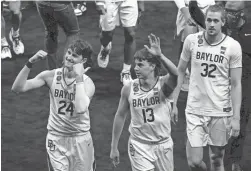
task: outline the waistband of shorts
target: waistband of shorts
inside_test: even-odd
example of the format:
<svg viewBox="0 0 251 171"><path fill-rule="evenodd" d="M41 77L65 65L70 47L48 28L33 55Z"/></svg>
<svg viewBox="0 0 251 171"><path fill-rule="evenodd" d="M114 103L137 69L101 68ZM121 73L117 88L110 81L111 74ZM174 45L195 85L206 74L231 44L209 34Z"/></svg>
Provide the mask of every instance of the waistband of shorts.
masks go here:
<svg viewBox="0 0 251 171"><path fill-rule="evenodd" d="M53 131L49 130L48 133L49 134L51 134L55 136L66 137L71 137L82 136L90 134L90 131L75 133L70 133L68 134L64 133L60 133Z"/></svg>
<svg viewBox="0 0 251 171"><path fill-rule="evenodd" d="M165 138L159 141L149 141L140 139L135 137L131 135L129 138L129 139L137 141L144 144L156 145L165 143L166 142L170 141L171 137L169 138Z"/></svg>
<svg viewBox="0 0 251 171"><path fill-rule="evenodd" d="M208 111L204 111L199 109L199 108L195 108L190 110L189 109L185 109L185 114L190 114L202 116L209 117L226 117L233 116L233 111L227 112L220 112L216 110Z"/></svg>

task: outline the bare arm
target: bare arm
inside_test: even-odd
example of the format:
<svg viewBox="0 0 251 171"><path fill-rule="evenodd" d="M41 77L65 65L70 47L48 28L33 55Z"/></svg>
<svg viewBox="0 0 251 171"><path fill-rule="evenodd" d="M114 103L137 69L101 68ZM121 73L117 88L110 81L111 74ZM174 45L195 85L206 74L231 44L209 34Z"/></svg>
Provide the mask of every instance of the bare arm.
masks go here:
<svg viewBox="0 0 251 171"><path fill-rule="evenodd" d="M240 45L236 40L235 42L230 45L232 45L231 47L232 51L230 61L230 68L231 86L231 94L233 109L234 118L239 119L240 119L240 115L241 97L241 86L242 68L242 49Z"/></svg>
<svg viewBox="0 0 251 171"><path fill-rule="evenodd" d="M129 111L129 104L128 99L130 91L130 84L129 84L125 86L124 86L121 91L121 95L118 108L116 113L115 116L113 124L112 139L111 148L113 149L117 149L118 145L118 143L121 133L123 129L126 117L128 115Z"/></svg>
<svg viewBox="0 0 251 171"><path fill-rule="evenodd" d="M95 90L95 86L93 82L89 77L84 80L83 81L83 76L78 76L76 79L76 85L75 102L75 109L78 114L82 114L86 112L87 111L91 100L94 94Z"/></svg>
<svg viewBox="0 0 251 171"><path fill-rule="evenodd" d="M172 93L177 84L178 72L177 67L166 57L162 54L160 58L162 62L162 63L167 70L168 70L169 74L167 74L164 78L164 85L162 86L162 90L167 98L168 97L172 94Z"/></svg>
<svg viewBox="0 0 251 171"><path fill-rule="evenodd" d="M181 55L178 66L178 78L177 85L173 93L174 103L174 105L177 105L177 102L181 88L181 86L183 82L185 73L188 66L188 62L190 61L191 57L191 48L193 39L192 35L190 35L185 39L184 44Z"/></svg>
<svg viewBox="0 0 251 171"><path fill-rule="evenodd" d="M180 59L178 66L178 76L177 85L175 89L173 94L174 102L175 106L177 103L178 99L181 88L182 82L183 84L184 77L188 64L188 62L183 60L184 59Z"/></svg>
<svg viewBox="0 0 251 171"><path fill-rule="evenodd" d="M16 78L14 82L12 87L12 91L17 93L24 92L41 87L46 84L45 78L49 73L51 71L44 71L37 75L35 78L27 80L28 76L30 72L30 69L26 66L24 66L24 67L20 72Z"/></svg>
<svg viewBox="0 0 251 171"><path fill-rule="evenodd" d="M233 108L233 118L240 120L240 111L241 105L242 91L241 84L242 68L233 68L235 69L230 69L231 81L231 97Z"/></svg>
<svg viewBox="0 0 251 171"><path fill-rule="evenodd" d="M30 68L29 68L25 65L21 71L19 73L14 82L12 87L12 91L19 93L20 92L25 92L33 89L38 88L46 84L46 82L45 78L47 78L52 71L44 71L37 75L35 78L28 80L27 79L30 72ZM35 63L43 59L47 56L47 53L41 50L29 59L30 64L31 63Z"/></svg>

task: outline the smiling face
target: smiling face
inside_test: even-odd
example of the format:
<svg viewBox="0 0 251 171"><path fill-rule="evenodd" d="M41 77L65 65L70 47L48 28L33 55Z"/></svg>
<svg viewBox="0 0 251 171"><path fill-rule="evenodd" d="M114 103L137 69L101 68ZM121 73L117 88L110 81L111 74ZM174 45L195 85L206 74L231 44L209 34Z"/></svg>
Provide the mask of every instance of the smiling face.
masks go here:
<svg viewBox="0 0 251 171"><path fill-rule="evenodd" d="M83 62L83 57L82 55L78 55L75 51L70 48L69 48L66 53L65 56L64 66L68 68L72 68L74 64L76 64L82 62Z"/></svg>
<svg viewBox="0 0 251 171"><path fill-rule="evenodd" d="M93 51L91 45L86 41L79 39L74 41L70 44L68 49L64 57L64 66L68 68L70 70L72 70L74 64L81 63L87 64L90 67L92 63L92 59L91 58Z"/></svg>
<svg viewBox="0 0 251 171"><path fill-rule="evenodd" d="M219 34L221 32L222 26L223 26L225 22L222 20L222 16L221 12L217 12L209 11L208 12L206 16L206 22L205 20L206 25L206 28L207 34L211 36L215 36Z"/></svg>

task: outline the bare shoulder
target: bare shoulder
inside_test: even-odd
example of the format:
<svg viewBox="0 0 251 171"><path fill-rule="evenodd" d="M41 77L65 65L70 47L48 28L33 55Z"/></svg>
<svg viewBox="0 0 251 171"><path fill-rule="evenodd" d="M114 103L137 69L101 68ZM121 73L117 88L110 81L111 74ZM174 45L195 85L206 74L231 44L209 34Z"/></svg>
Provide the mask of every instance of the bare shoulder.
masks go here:
<svg viewBox="0 0 251 171"><path fill-rule="evenodd" d="M53 80L55 73L55 69L53 70L46 70L41 72L38 76L45 81L48 86L50 87L53 81Z"/></svg>

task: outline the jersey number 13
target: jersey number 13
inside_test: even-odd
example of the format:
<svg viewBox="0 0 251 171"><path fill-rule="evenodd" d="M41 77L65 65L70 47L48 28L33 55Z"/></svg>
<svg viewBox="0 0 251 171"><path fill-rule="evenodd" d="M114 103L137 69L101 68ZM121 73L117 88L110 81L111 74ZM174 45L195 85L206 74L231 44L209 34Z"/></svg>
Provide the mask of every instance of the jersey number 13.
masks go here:
<svg viewBox="0 0 251 171"><path fill-rule="evenodd" d="M146 109L142 109L143 116L144 122L144 123L149 122L153 122L155 120L154 115L153 109L152 108L148 108Z"/></svg>

